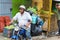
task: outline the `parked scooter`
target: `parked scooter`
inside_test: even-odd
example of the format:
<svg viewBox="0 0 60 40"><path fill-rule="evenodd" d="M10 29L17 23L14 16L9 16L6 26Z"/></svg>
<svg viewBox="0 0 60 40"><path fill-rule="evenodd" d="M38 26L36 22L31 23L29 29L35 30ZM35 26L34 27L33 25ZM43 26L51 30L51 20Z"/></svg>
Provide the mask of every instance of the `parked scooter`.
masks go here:
<svg viewBox="0 0 60 40"><path fill-rule="evenodd" d="M39 35L42 31L42 26L44 22L43 21L40 17L40 15L39 17L36 13L35 15L31 10L26 12L30 12L28 13L30 14L32 18L31 29L31 35L34 36Z"/></svg>
<svg viewBox="0 0 60 40"><path fill-rule="evenodd" d="M40 34L41 32L42 34L42 26L44 22L43 21L40 17L36 16L38 17L34 16L32 18L33 22L32 20L31 31L32 36L36 36Z"/></svg>

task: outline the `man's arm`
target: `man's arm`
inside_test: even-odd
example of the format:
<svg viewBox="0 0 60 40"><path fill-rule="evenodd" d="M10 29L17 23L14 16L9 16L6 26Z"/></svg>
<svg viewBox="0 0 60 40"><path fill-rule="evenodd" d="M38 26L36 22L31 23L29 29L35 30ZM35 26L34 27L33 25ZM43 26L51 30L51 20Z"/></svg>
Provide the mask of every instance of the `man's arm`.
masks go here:
<svg viewBox="0 0 60 40"><path fill-rule="evenodd" d="M17 20L18 14L18 12L13 18L11 21L10 23L9 21L9 25L13 23L15 19L16 20Z"/></svg>
<svg viewBox="0 0 60 40"><path fill-rule="evenodd" d="M28 21L26 25L26 27L29 27L31 25L32 19L29 13L28 14Z"/></svg>

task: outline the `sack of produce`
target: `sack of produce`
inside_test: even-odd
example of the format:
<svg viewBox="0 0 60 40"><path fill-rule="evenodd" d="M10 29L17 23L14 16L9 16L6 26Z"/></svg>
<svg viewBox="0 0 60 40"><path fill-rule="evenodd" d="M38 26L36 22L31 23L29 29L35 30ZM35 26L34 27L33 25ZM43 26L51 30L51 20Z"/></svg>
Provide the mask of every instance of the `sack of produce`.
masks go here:
<svg viewBox="0 0 60 40"><path fill-rule="evenodd" d="M3 32L4 26L5 28L5 23L1 22L0 23L0 32Z"/></svg>
<svg viewBox="0 0 60 40"><path fill-rule="evenodd" d="M45 31L49 30L48 29L48 20L46 20L43 25L42 29Z"/></svg>
<svg viewBox="0 0 60 40"><path fill-rule="evenodd" d="M8 25L9 25L10 20L11 21L9 16L4 16L5 22L6 27Z"/></svg>
<svg viewBox="0 0 60 40"><path fill-rule="evenodd" d="M0 22L4 22L4 17L2 16L0 16Z"/></svg>

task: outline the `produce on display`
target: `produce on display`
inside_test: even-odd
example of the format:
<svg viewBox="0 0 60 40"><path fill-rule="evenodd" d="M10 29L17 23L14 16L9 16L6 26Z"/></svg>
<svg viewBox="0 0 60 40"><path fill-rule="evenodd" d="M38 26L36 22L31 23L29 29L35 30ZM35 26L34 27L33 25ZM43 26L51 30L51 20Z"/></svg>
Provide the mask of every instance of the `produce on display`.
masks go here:
<svg viewBox="0 0 60 40"><path fill-rule="evenodd" d="M9 25L10 19L10 17L8 16L0 16L0 32L3 32L4 27L8 25Z"/></svg>
<svg viewBox="0 0 60 40"><path fill-rule="evenodd" d="M3 16L0 16L0 32L3 32L4 26L5 28L4 17Z"/></svg>
<svg viewBox="0 0 60 40"><path fill-rule="evenodd" d="M4 28L10 29L14 29L14 25L9 25L11 26L7 26Z"/></svg>
<svg viewBox="0 0 60 40"><path fill-rule="evenodd" d="M31 7L30 6L27 10L27 11L31 11L35 14L37 14L37 12L35 8Z"/></svg>

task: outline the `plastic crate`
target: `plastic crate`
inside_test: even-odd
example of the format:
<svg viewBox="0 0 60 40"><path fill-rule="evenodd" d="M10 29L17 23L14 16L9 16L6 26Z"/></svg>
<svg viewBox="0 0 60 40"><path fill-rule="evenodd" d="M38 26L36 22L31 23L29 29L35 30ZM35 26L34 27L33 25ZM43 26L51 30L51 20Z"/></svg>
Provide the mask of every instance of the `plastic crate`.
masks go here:
<svg viewBox="0 0 60 40"><path fill-rule="evenodd" d="M12 35L12 33L13 29L4 28L3 35L5 37L9 37L9 39Z"/></svg>

